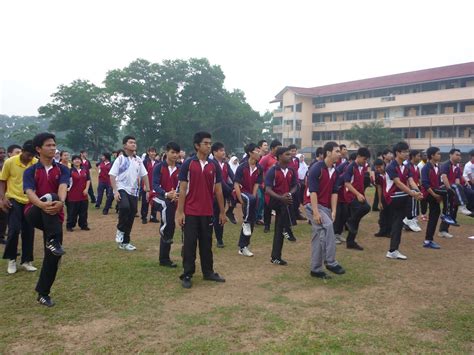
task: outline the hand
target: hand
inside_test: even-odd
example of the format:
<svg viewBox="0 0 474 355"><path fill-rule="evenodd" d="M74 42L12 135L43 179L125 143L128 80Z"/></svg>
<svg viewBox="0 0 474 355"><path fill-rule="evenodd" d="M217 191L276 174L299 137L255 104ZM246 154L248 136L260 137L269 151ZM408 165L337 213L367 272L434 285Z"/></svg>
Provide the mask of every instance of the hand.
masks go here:
<svg viewBox="0 0 474 355"><path fill-rule="evenodd" d="M121 199L121 197L118 191L114 193L114 197L115 201L119 202Z"/></svg>
<svg viewBox="0 0 474 355"><path fill-rule="evenodd" d="M227 219L224 212L221 212L219 216L219 223L222 227L227 221Z"/></svg>
<svg viewBox="0 0 474 355"><path fill-rule="evenodd" d="M378 207L381 212L384 208L382 203L380 202L379 201Z"/></svg>
<svg viewBox="0 0 474 355"><path fill-rule="evenodd" d="M318 210L314 211L313 212L313 218L315 222L316 223L321 225L322 223L321 215L320 215Z"/></svg>
<svg viewBox="0 0 474 355"><path fill-rule="evenodd" d="M438 194L434 194L433 196L436 201L436 202L441 203L442 201L442 196Z"/></svg>
<svg viewBox="0 0 474 355"><path fill-rule="evenodd" d="M87 188L86 190L83 191L83 195L86 196L87 196L88 192Z"/></svg>
<svg viewBox="0 0 474 355"><path fill-rule="evenodd" d="M290 193L287 193L281 196L281 198L282 202L287 205L289 205L293 203L292 197Z"/></svg>
<svg viewBox="0 0 474 355"><path fill-rule="evenodd" d="M180 212L177 212L176 217L177 221L179 226L183 227L185 224L185 217L184 213Z"/></svg>
<svg viewBox="0 0 474 355"><path fill-rule="evenodd" d="M45 212L50 215L55 215L61 211L63 207L63 202L59 201L52 201L47 203L50 205L45 208Z"/></svg>
<svg viewBox="0 0 474 355"><path fill-rule="evenodd" d="M176 192L173 187L173 189L171 191L167 192L167 198L171 200L175 200L177 196L177 192Z"/></svg>
<svg viewBox="0 0 474 355"><path fill-rule="evenodd" d="M8 212L8 209L10 209L12 205L10 201L6 197L1 200L0 201L0 209L4 211L4 212Z"/></svg>
<svg viewBox="0 0 474 355"><path fill-rule="evenodd" d="M336 210L332 210L331 215L332 221L335 221L336 217Z"/></svg>
<svg viewBox="0 0 474 355"><path fill-rule="evenodd" d="M365 202L366 201L365 196L359 193L357 196L357 200L361 203Z"/></svg>
<svg viewBox="0 0 474 355"><path fill-rule="evenodd" d="M146 201L149 202L150 200L150 195L151 197L150 191L147 191L146 194Z"/></svg>
<svg viewBox="0 0 474 355"><path fill-rule="evenodd" d="M414 198L417 200L421 200L423 199L423 195L422 193L418 191L417 193L416 191Z"/></svg>

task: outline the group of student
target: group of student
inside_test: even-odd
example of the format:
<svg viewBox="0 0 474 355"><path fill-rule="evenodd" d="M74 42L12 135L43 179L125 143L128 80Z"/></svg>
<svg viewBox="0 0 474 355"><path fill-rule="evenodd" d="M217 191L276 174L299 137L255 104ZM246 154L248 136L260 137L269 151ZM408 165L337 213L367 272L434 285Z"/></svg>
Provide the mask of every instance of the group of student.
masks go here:
<svg viewBox="0 0 474 355"><path fill-rule="evenodd" d="M392 151L386 150L370 165L370 150L362 147L349 156L345 146L330 141L316 151L316 157L310 166L298 159L296 146L283 147L280 141L249 143L244 147L245 155L237 167L228 164L224 143L212 142L209 132L196 132L193 142L194 153L186 159L178 143L169 142L162 157L158 158L157 149L149 148L144 159L137 155L137 140L132 136L123 137L123 148L111 161L111 155L104 152L98 165L98 191L95 207L100 208L105 191L106 201L102 214L106 215L115 199L118 219L115 241L119 249L127 251L137 250L130 240L140 198L142 223L147 223L149 209L151 222L159 223L157 213L161 214L159 264L165 267L177 268L170 254L177 223L182 232L182 247L183 271L180 277L183 288L191 288L198 243L202 274L206 281L226 282L213 268L212 242L214 232L219 249L224 247L224 225L227 220L237 223L233 212L238 203L242 208L242 224L238 241L238 253L249 258L254 255L250 248L251 237L256 224L263 224L265 233L270 230L271 218L275 213L275 223L270 261L276 265L288 265L282 257L284 240L297 241L292 230L299 220L308 220L312 227L310 276L329 280L326 270L343 275L346 270L336 261L336 245L345 242L348 249L363 250L356 240L361 220L371 209L364 192L371 182L376 186L380 230L375 236L391 238L386 257L392 259L408 259L399 249L403 227L420 232L417 221L420 200L429 211L429 219L423 248L440 249L434 238L438 220L441 215L440 236L449 237L448 227L457 224L457 212L472 216L474 197L472 170L463 176L460 166L461 158L459 150L451 149L449 161L440 165L440 150L434 146L426 150L427 161L421 164L421 151L411 150L406 142L397 143ZM41 133L25 143L19 153L4 162L0 180L0 208L9 214L8 235L4 258L9 260L8 272L16 270L18 235L22 235L21 267L32 272L34 227L43 231L45 256L36 289L39 303L49 307L55 305L49 295L56 276L59 261L64 252L62 246L64 213L62 207L67 206L66 228L70 233L78 222L80 229L88 230L87 216L91 164L84 153L72 156L72 165L68 166L65 159L55 162L56 142L53 133ZM473 152L465 171L472 169L474 158ZM303 205L306 218L300 213ZM341 236L347 229L347 239Z"/></svg>

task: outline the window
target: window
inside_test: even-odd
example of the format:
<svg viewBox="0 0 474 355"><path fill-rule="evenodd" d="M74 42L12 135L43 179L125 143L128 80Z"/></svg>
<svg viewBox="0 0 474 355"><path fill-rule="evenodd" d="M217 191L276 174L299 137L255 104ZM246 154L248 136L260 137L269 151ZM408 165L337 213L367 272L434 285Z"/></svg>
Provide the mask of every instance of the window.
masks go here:
<svg viewBox="0 0 474 355"><path fill-rule="evenodd" d="M469 101L467 102L462 102L461 104L461 108L460 112L474 112L474 101Z"/></svg>
<svg viewBox="0 0 474 355"><path fill-rule="evenodd" d="M274 124L272 125L281 125L282 123L282 117L273 117L272 123Z"/></svg>
<svg viewBox="0 0 474 355"><path fill-rule="evenodd" d="M346 120L357 120L358 115L357 112L347 112L346 115Z"/></svg>
<svg viewBox="0 0 474 355"><path fill-rule="evenodd" d="M293 105L288 105L284 107L284 112L293 112Z"/></svg>
<svg viewBox="0 0 474 355"><path fill-rule="evenodd" d="M439 86L439 83L437 82L429 82L431 83L426 83L421 85L421 91L424 92L429 91L433 91L438 90Z"/></svg>
<svg viewBox="0 0 474 355"><path fill-rule="evenodd" d="M423 105L422 108L422 115L434 115L438 113L438 108L436 104L432 104L434 105Z"/></svg>
<svg viewBox="0 0 474 355"><path fill-rule="evenodd" d="M291 144L293 144L293 139L291 138L287 138L283 139L283 146L287 146Z"/></svg>
<svg viewBox="0 0 474 355"><path fill-rule="evenodd" d="M302 112L302 103L299 103L295 105L295 111L298 112Z"/></svg>
<svg viewBox="0 0 474 355"><path fill-rule="evenodd" d="M359 114L359 118L360 120L365 119L371 119L372 117L372 111L360 111Z"/></svg>
<svg viewBox="0 0 474 355"><path fill-rule="evenodd" d="M293 121L291 120L285 120L284 123L285 121L285 126L287 126L290 131L294 130L293 125Z"/></svg>
<svg viewBox="0 0 474 355"><path fill-rule="evenodd" d="M385 110L376 110L374 113L374 118L380 119L381 118L387 118L388 116L388 110L384 109Z"/></svg>
<svg viewBox="0 0 474 355"><path fill-rule="evenodd" d="M299 150L300 148L301 150L302 139L300 138L295 138L295 144Z"/></svg>
<svg viewBox="0 0 474 355"><path fill-rule="evenodd" d="M324 122L323 117L321 114L313 114L312 117L312 123L319 123Z"/></svg>
<svg viewBox="0 0 474 355"><path fill-rule="evenodd" d="M443 114L448 114L457 113L457 103L446 103L441 105L440 113Z"/></svg>
<svg viewBox="0 0 474 355"><path fill-rule="evenodd" d="M300 120L296 120L295 123L295 130L297 131L301 131L302 123L302 121Z"/></svg>
<svg viewBox="0 0 474 355"><path fill-rule="evenodd" d="M405 107L404 110L404 115L405 117L410 116L418 116L419 114L419 107L417 106L414 106L410 107Z"/></svg>
<svg viewBox="0 0 474 355"><path fill-rule="evenodd" d="M312 135L312 140L315 141L321 141L322 139L322 132L313 132Z"/></svg>

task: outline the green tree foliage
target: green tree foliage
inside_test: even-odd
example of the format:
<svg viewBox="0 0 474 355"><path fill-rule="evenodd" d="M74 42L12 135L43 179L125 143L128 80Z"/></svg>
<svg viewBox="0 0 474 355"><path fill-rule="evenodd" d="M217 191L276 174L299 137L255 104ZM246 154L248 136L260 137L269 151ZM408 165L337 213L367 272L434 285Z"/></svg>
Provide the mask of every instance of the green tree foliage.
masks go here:
<svg viewBox="0 0 474 355"><path fill-rule="evenodd" d="M110 97L106 91L87 81L81 80L77 80L68 85L62 85L58 87L58 91L52 94L52 102L39 108L39 113L44 117L51 117L50 130L66 133L64 139L67 146L74 150L86 149L93 152L95 158L102 150L113 148L117 145L117 136L120 120L114 113Z"/></svg>
<svg viewBox="0 0 474 355"><path fill-rule="evenodd" d="M353 125L347 133L347 138L353 141L354 144L360 147L366 147L374 153L388 147L390 147L396 142L396 138L390 130L389 128L384 127L383 121L371 121L371 122Z"/></svg>
<svg viewBox="0 0 474 355"><path fill-rule="evenodd" d="M12 144L17 144L22 145L26 140L31 139L38 133L45 131L47 131L50 121L50 119L45 117L29 116L14 116L0 115L0 144L6 147Z"/></svg>

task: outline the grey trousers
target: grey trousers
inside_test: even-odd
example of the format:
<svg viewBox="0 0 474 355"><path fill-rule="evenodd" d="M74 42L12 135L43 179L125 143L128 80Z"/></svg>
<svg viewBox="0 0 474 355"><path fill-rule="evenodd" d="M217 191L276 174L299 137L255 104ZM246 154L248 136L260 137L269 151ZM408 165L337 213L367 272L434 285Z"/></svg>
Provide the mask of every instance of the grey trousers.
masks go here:
<svg viewBox="0 0 474 355"><path fill-rule="evenodd" d="M335 260L336 248L335 237L332 218L331 215L331 210L321 205L318 205L318 209L322 220L322 224L317 224L314 220L312 207L310 203L305 205L306 215L312 226L311 255L311 271L316 272L323 272L323 261L326 265L333 266L337 266L338 262Z"/></svg>

